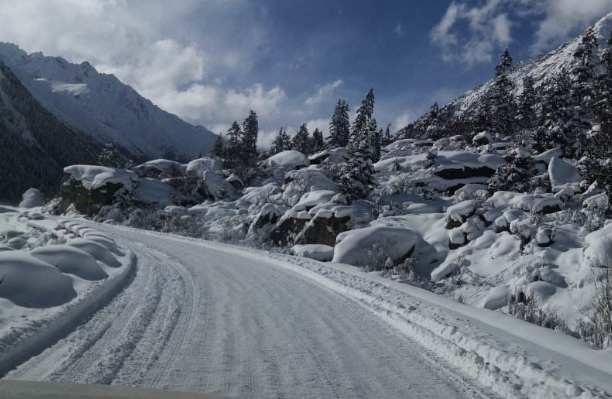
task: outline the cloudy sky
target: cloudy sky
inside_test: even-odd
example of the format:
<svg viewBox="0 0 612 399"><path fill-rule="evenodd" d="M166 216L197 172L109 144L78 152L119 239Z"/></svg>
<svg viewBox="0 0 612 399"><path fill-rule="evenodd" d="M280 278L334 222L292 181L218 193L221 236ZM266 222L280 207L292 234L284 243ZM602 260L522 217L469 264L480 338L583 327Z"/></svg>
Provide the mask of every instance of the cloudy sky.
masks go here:
<svg viewBox="0 0 612 399"><path fill-rule="evenodd" d="M374 87L377 100L376 115L379 125L391 124L399 128L422 113L435 101L445 103L464 91L491 77L497 56L506 46L510 48L516 60L526 59L550 50L612 10L612 0L387 0L383 2L365 0L0 0L0 41L16 43L29 52L41 51L48 55L60 55L73 62L89 61L100 71L114 74L161 107L190 121L202 124L215 132L226 131L233 120L243 120L250 108L258 112L263 133L260 144L267 144L280 126L289 126L290 132L306 121L310 128L326 128L338 97L345 98L354 110L370 87Z"/></svg>

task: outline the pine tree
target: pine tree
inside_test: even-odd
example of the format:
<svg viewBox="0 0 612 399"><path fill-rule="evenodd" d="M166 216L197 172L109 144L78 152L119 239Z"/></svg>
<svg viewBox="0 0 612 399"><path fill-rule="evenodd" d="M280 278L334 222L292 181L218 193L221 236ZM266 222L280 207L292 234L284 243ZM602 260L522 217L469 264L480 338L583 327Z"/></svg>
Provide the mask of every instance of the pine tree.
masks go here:
<svg viewBox="0 0 612 399"><path fill-rule="evenodd" d="M291 140L290 136L286 132L286 128L285 130L282 126L272 144L271 151L271 155L273 155L281 152L286 151L291 149Z"/></svg>
<svg viewBox="0 0 612 399"><path fill-rule="evenodd" d="M222 134L219 134L216 139L213 147L211 151L212 155L217 157L222 159L225 155L225 149L224 145L223 136Z"/></svg>
<svg viewBox="0 0 612 399"><path fill-rule="evenodd" d="M583 119L589 119L591 115L593 102L592 90L592 86L594 78L595 54L598 44L593 28L589 27L582 36L580 44L573 55L577 62L573 74L575 78L575 82L572 86L572 95L575 104L579 106Z"/></svg>
<svg viewBox="0 0 612 399"><path fill-rule="evenodd" d="M243 133L241 127L235 120L232 125L229 129L227 135L228 139L228 143L227 147L225 151L225 164L224 166L228 169L235 169L237 166L241 157L242 151L241 138Z"/></svg>
<svg viewBox="0 0 612 399"><path fill-rule="evenodd" d="M532 77L528 76L523 79L523 90L519 98L518 102L517 117L519 125L521 129L529 130L535 127L537 120L537 116L535 109L537 102L537 98L534 86L534 81Z"/></svg>
<svg viewBox="0 0 612 399"><path fill-rule="evenodd" d="M311 141L310 149L313 154L317 153L325 149L325 144L323 134L317 127L313 133Z"/></svg>
<svg viewBox="0 0 612 399"><path fill-rule="evenodd" d="M248 116L243 123L243 129L241 143L242 150L242 154L246 159L251 160L257 158L257 152L258 126L258 118L256 113L252 110L251 110Z"/></svg>
<svg viewBox="0 0 612 399"><path fill-rule="evenodd" d="M310 154L310 141L309 132L306 124L302 124L297 133L293 138L292 143L292 149L302 152L305 156Z"/></svg>
<svg viewBox="0 0 612 399"><path fill-rule="evenodd" d="M374 187L374 170L372 162L375 156L375 151L370 132L371 120L373 116L374 108L374 95L373 90L370 90L357 112L350 138L349 144L347 148L349 157L347 164L343 169L340 181L340 186L343 192L350 198L354 197L361 198L366 198Z"/></svg>
<svg viewBox="0 0 612 399"><path fill-rule="evenodd" d="M497 133L504 136L513 136L515 131L515 126L516 106L512 94L513 85L507 75L511 68L513 60L507 48L500 57L500 61L496 68L496 74L491 95L489 99L491 110L491 125L493 132Z"/></svg>
<svg viewBox="0 0 612 399"><path fill-rule="evenodd" d="M494 175L490 180L489 185L489 191L492 193L499 191L512 191L524 193L528 192L532 189L531 180L536 174L535 162L524 148L518 148L511 154L505 157L506 162L498 167Z"/></svg>
<svg viewBox="0 0 612 399"><path fill-rule="evenodd" d="M118 149L116 142L112 141L107 143L106 143L104 148L101 152L98 158L100 165L119 169L124 167L125 162Z"/></svg>
<svg viewBox="0 0 612 399"><path fill-rule="evenodd" d="M334 111L334 113L330 125L329 134L330 132L329 141L329 145L333 148L342 147L346 147L348 144L350 132L349 105L343 100L339 99Z"/></svg>
<svg viewBox="0 0 612 399"><path fill-rule="evenodd" d="M393 141L393 139L390 130L390 124L388 124L383 135L382 134L381 142L382 146L386 146L392 143Z"/></svg>

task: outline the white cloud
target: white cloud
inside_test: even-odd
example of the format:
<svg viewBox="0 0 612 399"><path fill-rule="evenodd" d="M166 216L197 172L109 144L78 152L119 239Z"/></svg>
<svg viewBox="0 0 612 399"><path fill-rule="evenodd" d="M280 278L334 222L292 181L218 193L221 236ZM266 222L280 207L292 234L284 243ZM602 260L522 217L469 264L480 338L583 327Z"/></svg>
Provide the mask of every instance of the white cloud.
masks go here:
<svg viewBox="0 0 612 399"><path fill-rule="evenodd" d="M578 29L582 29L607 13L612 12L612 0L547 0L545 12L545 17L540 24L535 36L535 41L532 47L534 52L547 51L553 46L566 39Z"/></svg>
<svg viewBox="0 0 612 399"><path fill-rule="evenodd" d="M417 119L417 115L410 111L404 111L396 118L391 127L392 131L394 132L406 126L411 122Z"/></svg>
<svg viewBox="0 0 612 399"><path fill-rule="evenodd" d="M495 53L512 43L512 28L515 24L514 20L525 18L535 19L537 28L531 49L534 53L548 51L602 16L612 11L612 0L484 0L480 1L463 0L452 2L439 22L430 32L430 41L441 49L444 61L459 61L469 67L479 63L491 61ZM466 38L459 43L458 36Z"/></svg>
<svg viewBox="0 0 612 399"><path fill-rule="evenodd" d="M512 41L511 34L511 23L506 14L498 12L503 0L488 0L481 5L470 6L466 4L454 2L449 5L445 14L440 21L432 30L430 34L430 40L442 50L442 56L445 61L460 61L469 66L492 60L494 50L498 47L506 47ZM460 33L468 38L460 45L457 38ZM460 32L461 28L468 32Z"/></svg>
<svg viewBox="0 0 612 399"><path fill-rule="evenodd" d="M191 37L189 28L185 22L186 16L197 12L202 19L208 18L211 0L184 0L170 4L162 0L149 0L142 2L119 0L44 0L8 1L0 0L0 41L13 42L29 52L40 51L53 56L59 55L73 62L90 61L99 71L113 74L161 107L189 121L207 124L216 130L222 126L229 126L234 119L242 121L253 108L263 119L278 117L281 104L285 99L284 89L277 87L265 88L260 84L237 88L227 87L219 77L208 79L211 72L221 71L223 75L241 68L249 68L251 52L256 51L266 34L257 25L244 30L246 39L240 41L244 47L223 47L217 42L231 42L232 28L225 31L215 27L214 35L206 36L201 32L209 23L198 27L199 36ZM241 0L215 2L215 10L227 14L244 4ZM232 15L228 15L228 26Z"/></svg>
<svg viewBox="0 0 612 399"><path fill-rule="evenodd" d="M393 31L398 37L402 37L404 34L404 32L401 23L398 22L395 27Z"/></svg>
<svg viewBox="0 0 612 399"><path fill-rule="evenodd" d="M341 86L344 82L340 79L338 79L333 82L319 87L316 92L316 93L309 97L305 100L304 104L308 106L312 106L320 103L326 99L334 93L337 88Z"/></svg>

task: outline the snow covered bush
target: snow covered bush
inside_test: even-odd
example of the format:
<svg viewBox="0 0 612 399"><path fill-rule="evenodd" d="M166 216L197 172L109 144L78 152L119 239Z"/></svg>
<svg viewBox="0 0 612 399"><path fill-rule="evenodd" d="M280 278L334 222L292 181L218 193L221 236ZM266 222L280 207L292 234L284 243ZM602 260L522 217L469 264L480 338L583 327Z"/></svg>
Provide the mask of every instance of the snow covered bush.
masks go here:
<svg viewBox="0 0 612 399"><path fill-rule="evenodd" d="M595 291L592 302L593 309L579 325L579 329L583 338L597 348L608 348L612 347L612 241L606 239L604 243L604 259L599 259L596 263L592 265L595 281Z"/></svg>

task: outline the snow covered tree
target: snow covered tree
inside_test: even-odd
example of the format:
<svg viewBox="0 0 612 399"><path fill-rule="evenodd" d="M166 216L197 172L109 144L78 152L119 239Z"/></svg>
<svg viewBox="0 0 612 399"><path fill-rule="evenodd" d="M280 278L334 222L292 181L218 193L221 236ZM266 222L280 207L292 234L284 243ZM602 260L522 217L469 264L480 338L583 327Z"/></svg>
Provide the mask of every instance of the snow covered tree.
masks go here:
<svg viewBox="0 0 612 399"><path fill-rule="evenodd" d="M242 134L242 130L239 124L235 120L232 125L229 129L227 135L228 139L228 143L225 152L225 158L224 167L228 169L234 169L237 165L241 156L242 151L241 140Z"/></svg>
<svg viewBox="0 0 612 399"><path fill-rule="evenodd" d="M310 138L308 129L306 124L302 124L299 129L297 133L292 140L292 149L302 152L305 156L310 154Z"/></svg>
<svg viewBox="0 0 612 399"><path fill-rule="evenodd" d="M350 198L354 197L361 198L366 198L374 187L374 170L372 162L375 156L375 150L370 130L371 122L374 110L374 94L372 88L362 102L357 112L347 149L348 151L349 159L346 165L342 170L340 181L341 190Z"/></svg>
<svg viewBox="0 0 612 399"><path fill-rule="evenodd" d="M392 143L393 141L393 139L390 130L390 124L388 124L381 138L381 144L382 146L386 146Z"/></svg>
<svg viewBox="0 0 612 399"><path fill-rule="evenodd" d="M492 193L499 191L512 191L524 193L531 191L531 180L536 174L535 162L525 148L517 148L509 155L504 158L506 162L498 167L495 173L490 180L488 189Z"/></svg>
<svg viewBox="0 0 612 399"><path fill-rule="evenodd" d="M100 165L119 169L124 167L125 163L124 159L121 155L116 143L117 142L112 141L107 143L106 143L98 158Z"/></svg>
<svg viewBox="0 0 612 399"><path fill-rule="evenodd" d="M329 133L330 133L329 139L329 144L332 148L341 147L346 147L348 144L350 132L349 105L343 100L339 99L334 111L330 125Z"/></svg>
<svg viewBox="0 0 612 399"><path fill-rule="evenodd" d="M256 113L252 109L248 116L243 123L242 137L241 142L242 151L242 155L248 159L255 159L257 156L257 148L258 130L259 132L258 123L258 118Z"/></svg>
<svg viewBox="0 0 612 399"><path fill-rule="evenodd" d="M504 136L514 136L515 130L516 105L512 94L513 84L507 75L511 68L513 60L507 48L500 57L500 61L496 68L496 76L493 85L492 92L489 99L491 115L491 127L494 132Z"/></svg>
<svg viewBox="0 0 612 399"><path fill-rule="evenodd" d="M316 128L312 135L312 137L310 145L310 151L314 154L324 150L325 146L325 144L323 134L318 128Z"/></svg>
<svg viewBox="0 0 612 399"><path fill-rule="evenodd" d="M603 67L603 72L597 79L595 90L595 94L594 111L595 119L600 125L599 131L594 134L590 139L587 152L589 157L593 159L605 159L612 158L612 47L612 34L608 41L608 47L602 52L600 61Z"/></svg>
<svg viewBox="0 0 612 399"><path fill-rule="evenodd" d="M579 45L573 55L576 61L576 66L572 72L575 80L572 86L572 95L574 104L576 104L583 119L590 119L592 114L593 96L593 91L594 71L596 56L596 52L598 45L594 30L591 26L583 34Z"/></svg>
<svg viewBox="0 0 612 399"><path fill-rule="evenodd" d="M271 151L271 155L273 155L281 152L286 151L291 149L291 140L290 136L286 133L286 128L281 127L279 131L272 144Z"/></svg>
<svg viewBox="0 0 612 399"><path fill-rule="evenodd" d="M536 126L537 116L535 109L537 102L537 97L534 86L534 79L530 76L528 76L523 79L523 90L518 100L517 108L517 116L519 127L525 130L531 130Z"/></svg>
<svg viewBox="0 0 612 399"><path fill-rule="evenodd" d="M211 152L212 155L222 159L225 155L225 148L222 134L219 134L216 139L212 149Z"/></svg>

